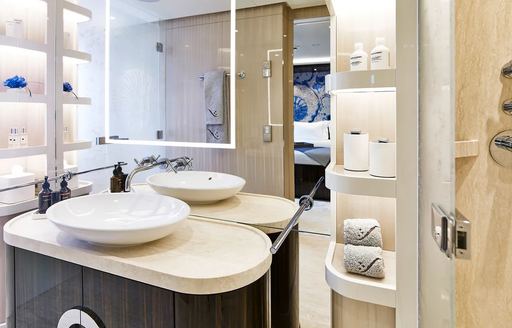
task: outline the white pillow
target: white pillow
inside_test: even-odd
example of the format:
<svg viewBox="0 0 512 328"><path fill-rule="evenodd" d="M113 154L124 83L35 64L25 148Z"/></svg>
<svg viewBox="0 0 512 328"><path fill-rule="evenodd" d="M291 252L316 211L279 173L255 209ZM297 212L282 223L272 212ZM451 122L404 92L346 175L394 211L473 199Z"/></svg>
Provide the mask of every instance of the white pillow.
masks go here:
<svg viewBox="0 0 512 328"><path fill-rule="evenodd" d="M323 140L329 140L329 133L328 129L330 121L321 121L317 122L294 122L294 142L303 142Z"/></svg>

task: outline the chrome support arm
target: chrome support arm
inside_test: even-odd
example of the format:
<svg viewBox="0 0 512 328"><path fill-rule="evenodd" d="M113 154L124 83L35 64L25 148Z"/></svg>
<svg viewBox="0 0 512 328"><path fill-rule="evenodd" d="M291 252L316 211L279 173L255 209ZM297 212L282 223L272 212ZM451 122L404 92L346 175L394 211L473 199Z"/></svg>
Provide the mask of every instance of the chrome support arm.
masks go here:
<svg viewBox="0 0 512 328"><path fill-rule="evenodd" d="M324 177L320 177L320 178L315 185L309 194L310 195L305 195L300 198L299 202L300 206L294 215L285 228L277 238L270 249L271 254L276 254L279 249L282 245L293 228L297 223L304 211L309 211L313 207L314 203L313 198L321 184L324 180Z"/></svg>

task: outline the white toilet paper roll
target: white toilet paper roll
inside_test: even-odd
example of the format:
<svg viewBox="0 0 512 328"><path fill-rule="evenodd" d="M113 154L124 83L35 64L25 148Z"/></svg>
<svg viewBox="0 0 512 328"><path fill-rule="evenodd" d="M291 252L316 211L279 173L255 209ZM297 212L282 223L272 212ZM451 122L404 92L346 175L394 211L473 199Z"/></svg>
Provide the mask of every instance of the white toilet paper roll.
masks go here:
<svg viewBox="0 0 512 328"><path fill-rule="evenodd" d="M396 177L396 143L387 142L371 141L369 148L369 171L370 175L378 177L391 178Z"/></svg>
<svg viewBox="0 0 512 328"><path fill-rule="evenodd" d="M368 152L368 145L369 137L367 133L358 133L353 132L349 133L344 133L344 169L351 171L368 171L369 167Z"/></svg>

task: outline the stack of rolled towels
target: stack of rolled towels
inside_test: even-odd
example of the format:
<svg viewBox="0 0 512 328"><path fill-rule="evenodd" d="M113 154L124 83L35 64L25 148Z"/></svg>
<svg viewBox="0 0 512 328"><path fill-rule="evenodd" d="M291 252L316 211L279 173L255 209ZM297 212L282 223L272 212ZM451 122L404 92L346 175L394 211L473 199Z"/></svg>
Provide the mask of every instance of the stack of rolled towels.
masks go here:
<svg viewBox="0 0 512 328"><path fill-rule="evenodd" d="M385 277L382 247L382 237L380 223L374 219L348 219L344 221L344 263L345 269L349 272L375 278L383 278Z"/></svg>

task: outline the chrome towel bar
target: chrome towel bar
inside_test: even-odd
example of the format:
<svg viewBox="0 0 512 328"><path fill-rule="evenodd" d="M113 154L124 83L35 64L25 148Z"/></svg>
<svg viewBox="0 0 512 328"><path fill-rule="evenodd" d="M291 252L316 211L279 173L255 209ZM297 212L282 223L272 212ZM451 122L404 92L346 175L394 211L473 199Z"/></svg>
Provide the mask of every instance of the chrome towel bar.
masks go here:
<svg viewBox="0 0 512 328"><path fill-rule="evenodd" d="M270 249L271 254L276 254L279 249L282 245L293 228L297 223L300 217L304 211L309 211L313 207L314 203L313 198L321 184L324 180L324 177L320 177L320 178L315 185L309 194L310 195L305 195L300 198L299 202L300 206L294 215L285 228L280 234L274 242Z"/></svg>

